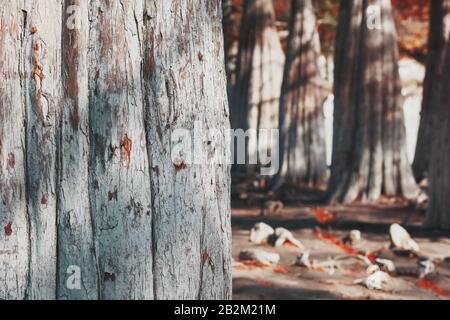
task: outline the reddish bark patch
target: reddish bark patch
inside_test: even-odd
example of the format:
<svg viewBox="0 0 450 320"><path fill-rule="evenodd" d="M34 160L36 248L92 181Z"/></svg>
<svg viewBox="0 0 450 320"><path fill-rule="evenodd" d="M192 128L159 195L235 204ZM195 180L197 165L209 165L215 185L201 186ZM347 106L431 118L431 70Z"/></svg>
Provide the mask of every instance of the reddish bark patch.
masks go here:
<svg viewBox="0 0 450 320"><path fill-rule="evenodd" d="M37 52L40 50L40 44L37 42L36 41L33 45L33 49L36 53Z"/></svg>
<svg viewBox="0 0 450 320"><path fill-rule="evenodd" d="M419 287L425 290L430 291L441 297L450 298L450 291L440 287L433 281L425 279L420 279L419 282Z"/></svg>
<svg viewBox="0 0 450 320"><path fill-rule="evenodd" d="M174 161L175 172L177 173L181 171L186 169L187 167L187 166L184 161L176 161L175 163Z"/></svg>
<svg viewBox="0 0 450 320"><path fill-rule="evenodd" d="M7 162L8 166L10 169L14 169L15 167L15 163L16 163L15 159L15 155L12 153L11 152L8 156L8 158Z"/></svg>
<svg viewBox="0 0 450 320"><path fill-rule="evenodd" d="M47 205L48 203L48 197L45 195L43 195L41 199L41 205Z"/></svg>
<svg viewBox="0 0 450 320"><path fill-rule="evenodd" d="M202 268L207 262L211 264L211 258L206 250L205 250L202 255Z"/></svg>
<svg viewBox="0 0 450 320"><path fill-rule="evenodd" d="M121 157L122 161L128 161L128 165L132 164L131 163L131 154L133 143L131 139L130 140L126 134L121 143Z"/></svg>
<svg viewBox="0 0 450 320"><path fill-rule="evenodd" d="M203 61L204 59L204 55L200 52L199 51L198 56L199 61Z"/></svg>
<svg viewBox="0 0 450 320"><path fill-rule="evenodd" d="M116 280L116 275L113 273L104 272L103 277L104 282L106 282L110 281L111 282L115 282Z"/></svg>
<svg viewBox="0 0 450 320"><path fill-rule="evenodd" d="M11 236L13 232L12 229L12 222L9 222L5 227L4 229L5 233L5 234L7 237Z"/></svg>

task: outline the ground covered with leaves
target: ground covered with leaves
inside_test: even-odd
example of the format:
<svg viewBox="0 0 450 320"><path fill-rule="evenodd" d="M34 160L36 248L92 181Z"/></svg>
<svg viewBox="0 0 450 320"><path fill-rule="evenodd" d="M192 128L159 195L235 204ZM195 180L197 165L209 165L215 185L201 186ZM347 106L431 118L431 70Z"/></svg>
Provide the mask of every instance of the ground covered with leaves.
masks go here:
<svg viewBox="0 0 450 320"><path fill-rule="evenodd" d="M405 203L387 200L377 205L354 204L350 206L341 206L321 207L309 205L287 205L282 211L266 216L262 216L260 207L235 203L232 217L233 233L233 259L234 299L440 299L450 299L450 237L448 233L423 229L421 223L424 214ZM301 249L287 242L282 247L275 247L269 244L254 244L249 241L250 231L260 221L274 228L287 228L306 248ZM416 253L391 249L390 228L394 224L401 224L420 247L420 251ZM255 261L240 259L241 250L258 249L266 252L279 254L281 260L275 264L265 264ZM382 289L368 289L363 281L376 271L371 264L388 274L390 278L383 282ZM361 232L361 239L358 243L350 244L344 240L353 229ZM296 262L305 250L309 252L311 265L307 267ZM396 270L386 270L390 269L376 261L392 261ZM427 261L431 263L432 270L427 270Z"/></svg>

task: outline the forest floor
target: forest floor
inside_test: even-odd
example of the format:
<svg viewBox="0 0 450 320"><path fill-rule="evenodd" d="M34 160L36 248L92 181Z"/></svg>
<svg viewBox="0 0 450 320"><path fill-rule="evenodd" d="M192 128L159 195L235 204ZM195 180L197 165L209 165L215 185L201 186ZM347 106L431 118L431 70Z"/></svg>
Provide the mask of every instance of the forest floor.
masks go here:
<svg viewBox="0 0 450 320"><path fill-rule="evenodd" d="M266 217L261 216L259 208L246 206L235 201L232 218L233 242L233 271L234 299L268 300L273 299L403 299L450 299L450 235L423 229L420 225L424 215L405 204L388 202L377 205L354 204L350 206L333 206L324 208L338 215L336 222L326 227L319 225L314 213L315 206L307 205L288 205L279 213ZM286 246L275 248L268 245L257 246L249 242L250 229L258 222L263 222L275 228L283 227L291 231L311 252L311 259L326 261L331 258L346 257L334 273L321 269L310 269L293 265L300 250L292 246ZM389 259L395 263L397 271L392 277L386 291L370 290L359 284L355 284L355 280L366 278L367 265L355 258L349 249L339 245L339 240L352 230L359 230L362 234L362 241L357 247L365 252L378 252L380 257ZM420 246L420 255L440 262L437 266L437 275L430 281L420 281L418 273L418 257L396 255L390 249L389 227L395 223L403 225ZM238 257L242 249L258 248L268 252L278 253L282 259L277 266L269 266L242 263ZM328 234L328 238L319 237L318 229Z"/></svg>

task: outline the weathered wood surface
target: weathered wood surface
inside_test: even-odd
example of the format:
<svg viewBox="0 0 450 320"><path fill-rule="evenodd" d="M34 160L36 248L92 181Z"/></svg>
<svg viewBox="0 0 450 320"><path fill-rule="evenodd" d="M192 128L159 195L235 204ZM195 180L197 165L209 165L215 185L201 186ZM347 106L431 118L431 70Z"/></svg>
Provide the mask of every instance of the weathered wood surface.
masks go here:
<svg viewBox="0 0 450 320"><path fill-rule="evenodd" d="M229 122L223 49L221 2L216 0L158 1L133 0L117 1L95 0L61 0L55 1L27 0L20 3L12 1L0 9L0 103L0 299L229 299L231 295L231 244L228 145L223 142ZM195 123L224 133L219 137L203 137L202 143L206 150L204 161L196 165L171 161L171 133L178 128L193 129ZM216 153L223 158L219 165L209 160ZM74 289L76 272L80 268L80 287Z"/></svg>

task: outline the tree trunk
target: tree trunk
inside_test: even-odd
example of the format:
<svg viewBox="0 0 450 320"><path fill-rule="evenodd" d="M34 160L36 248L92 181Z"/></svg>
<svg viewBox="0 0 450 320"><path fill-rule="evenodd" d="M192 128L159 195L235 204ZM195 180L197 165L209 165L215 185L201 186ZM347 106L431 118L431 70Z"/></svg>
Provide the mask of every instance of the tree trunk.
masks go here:
<svg viewBox="0 0 450 320"><path fill-rule="evenodd" d="M60 183L58 195L58 281L58 299L99 299L98 281L99 277L95 252L89 188L89 165L90 131L89 112L90 108L89 71L90 64L88 55L89 41L89 2L82 0L65 0L63 10L65 24L62 41L63 54L62 60L63 90L61 108L61 145L59 151L60 175ZM69 278L75 270L69 270L73 266L82 266L82 290L71 290L67 285ZM78 21L72 18L78 9Z"/></svg>
<svg viewBox="0 0 450 320"><path fill-rule="evenodd" d="M433 127L433 137L430 143L432 143L430 160L429 165L429 192L430 198L428 212L425 221L425 225L429 227L450 230L450 200L449 196L450 184L450 146L448 142L448 138L450 134L450 109L448 105L450 98L450 73L450 42L447 41L441 53L441 59L442 63L435 68L439 68L434 75L439 74L439 78L431 80L439 82L439 92L433 90L432 92L438 96L434 100L433 113L440 116L434 118ZM448 28L445 32L446 38L448 35Z"/></svg>
<svg viewBox="0 0 450 320"><path fill-rule="evenodd" d="M172 0L152 3L147 10L150 14L146 22L148 51L145 55L147 59L145 66L146 88L147 138L150 160L152 167L151 175L153 202L154 273L155 299L229 299L231 295L231 274L230 175L228 165L209 164L214 151L222 158L218 162L225 164L229 155L229 145L206 135L195 136L194 156L197 161L193 165L185 154L172 158L171 150L165 146L171 145L171 134L176 129L193 129L198 123L205 129L220 129L224 140L226 133L222 130L229 129L229 114L226 93L221 12L221 0ZM174 7L185 14L179 15L170 14ZM200 154L198 147L207 150L207 154Z"/></svg>
<svg viewBox="0 0 450 320"><path fill-rule="evenodd" d="M224 39L225 65L227 77L228 91L228 96L231 98L232 89L234 85L235 73L236 58L235 51L236 48L235 43L238 41L235 41L238 31L235 23L233 11L233 0L223 0L222 2Z"/></svg>
<svg viewBox="0 0 450 320"><path fill-rule="evenodd" d="M236 85L234 89L231 109L232 127L255 130L264 129L270 130L278 128L279 99L285 58L275 24L275 18L272 0L245 0L241 25L238 60L237 65ZM247 150L248 158L255 158L259 155L274 149L278 146L259 133L249 139Z"/></svg>
<svg viewBox="0 0 450 320"><path fill-rule="evenodd" d="M291 8L292 12L289 28L288 48L280 101L279 127L281 132L280 137L280 147L281 169L275 180L275 189L286 182L297 186L304 185L311 186L326 183L327 173L325 131L323 105L325 98L319 64L320 52L320 40L316 25L316 19L311 0L293 0Z"/></svg>
<svg viewBox="0 0 450 320"><path fill-rule="evenodd" d="M28 0L19 5L12 1L0 9L0 57L4 63L0 65L0 188L0 299L229 299L231 295L231 244L228 145L223 143L229 124L224 63L220 1L202 0L151 2L144 0L106 1L60 0L51 2ZM223 136L211 137L201 142L208 152L202 162L196 164L173 162L171 134L178 128L193 129L194 123L221 130ZM218 165L210 161L215 152L223 157Z"/></svg>
<svg viewBox="0 0 450 320"><path fill-rule="evenodd" d="M441 116L436 113L439 103L440 88L442 84L442 73L443 53L449 40L450 20L450 0L437 0L430 2L430 28L428 46L427 70L424 82L424 92L422 106L421 120L416 151L413 166L414 173L417 181L424 179L427 175L431 152L431 146L434 138L436 118Z"/></svg>
<svg viewBox="0 0 450 320"><path fill-rule="evenodd" d="M355 0L353 1L341 1L339 24L337 35L335 70L335 98L334 151L329 189L329 198L331 202L351 202L357 199L370 202L376 201L381 196L402 196L408 198L416 196L418 190L407 158L405 130L403 116L401 90L398 67L398 53L395 29L390 0L373 0L369 1Z"/></svg>

